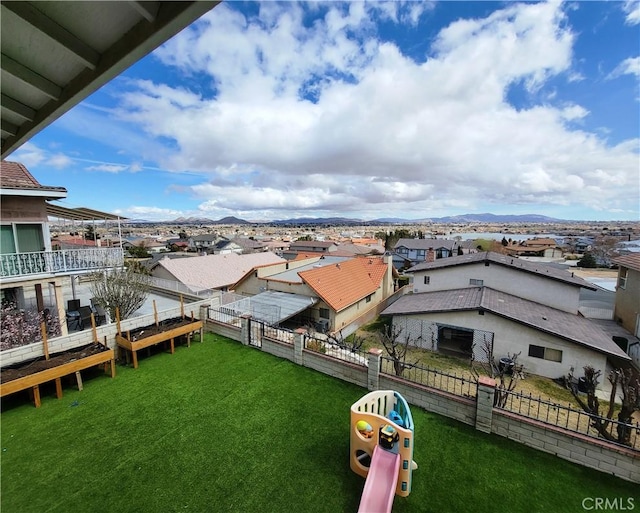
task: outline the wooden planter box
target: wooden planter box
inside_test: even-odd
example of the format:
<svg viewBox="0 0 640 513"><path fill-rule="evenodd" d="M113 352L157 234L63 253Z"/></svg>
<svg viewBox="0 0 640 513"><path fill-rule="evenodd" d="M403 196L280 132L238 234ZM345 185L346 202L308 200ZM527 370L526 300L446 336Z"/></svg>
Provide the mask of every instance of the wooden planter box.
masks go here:
<svg viewBox="0 0 640 513"><path fill-rule="evenodd" d="M56 394L59 400L62 396L62 388L61 377L75 373L78 381L79 390L82 390L82 383L80 371L97 365L110 363L110 371L112 379L115 375L115 355L114 350L109 349L98 353L82 358L9 381L0 384L0 397L24 390L31 389L33 394L33 399L36 407L40 407L41 403L40 396L39 385L54 380L56 384Z"/></svg>
<svg viewBox="0 0 640 513"><path fill-rule="evenodd" d="M127 351L126 356L128 364L128 358L129 352L131 352L134 366L137 370L138 364L137 351L166 341L170 341L170 350L173 355L175 351L174 338L187 334L187 344L190 348L191 335L196 331L200 331L200 339L202 341L203 321L197 320L184 325L179 326L175 328L171 328L156 334L136 340L131 340L116 333L116 342L119 348ZM154 326L149 327L154 329Z"/></svg>

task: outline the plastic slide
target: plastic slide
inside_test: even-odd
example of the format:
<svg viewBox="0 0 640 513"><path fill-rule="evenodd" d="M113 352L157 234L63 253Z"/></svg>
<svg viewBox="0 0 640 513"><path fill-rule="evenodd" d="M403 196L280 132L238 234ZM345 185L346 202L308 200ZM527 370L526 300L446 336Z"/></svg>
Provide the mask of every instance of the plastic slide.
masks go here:
<svg viewBox="0 0 640 513"><path fill-rule="evenodd" d="M391 511L396 489L400 464L400 455L387 451L376 444L374 449L368 474L365 483L358 511L358 513L390 513Z"/></svg>

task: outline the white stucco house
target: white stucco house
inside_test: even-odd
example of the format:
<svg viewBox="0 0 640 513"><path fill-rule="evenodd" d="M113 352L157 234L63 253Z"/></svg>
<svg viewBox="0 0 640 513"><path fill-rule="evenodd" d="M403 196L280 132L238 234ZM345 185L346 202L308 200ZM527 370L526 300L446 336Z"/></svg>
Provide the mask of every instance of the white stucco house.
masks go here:
<svg viewBox="0 0 640 513"><path fill-rule="evenodd" d="M448 258L419 264L408 271L414 274L413 294L405 295L381 313L393 317L393 323L402 327L416 338L420 347L447 352L480 360L486 357L482 347L489 346L495 359L499 359L509 354L519 353L518 362L524 366L526 372L553 378L565 375L572 370L579 376L584 366L590 365L605 372L610 368L629 361L629 357L600 326L578 314L580 288L594 288L594 286L565 270L538 263L528 262L496 253L486 252Z"/></svg>

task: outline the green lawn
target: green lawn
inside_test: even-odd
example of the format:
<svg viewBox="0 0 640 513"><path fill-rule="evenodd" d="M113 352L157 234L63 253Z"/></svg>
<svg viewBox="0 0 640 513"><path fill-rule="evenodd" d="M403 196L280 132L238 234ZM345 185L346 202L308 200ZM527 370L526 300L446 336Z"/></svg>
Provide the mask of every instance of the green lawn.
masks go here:
<svg viewBox="0 0 640 513"><path fill-rule="evenodd" d="M119 367L116 379L100 375L86 380L82 393L67 385L61 401L48 392L40 409L35 409L21 393L4 401L1 419L1 513L88 512L238 512L246 513L356 512L364 480L349 471L349 407L367 391L208 333L204 342L177 348L175 355L160 353L141 360L139 369ZM636 507L640 506L638 486L567 462L413 407L416 446L414 458L420 467L414 474L412 494L407 498L395 497L394 512L582 512L582 500L587 497L634 497Z"/></svg>

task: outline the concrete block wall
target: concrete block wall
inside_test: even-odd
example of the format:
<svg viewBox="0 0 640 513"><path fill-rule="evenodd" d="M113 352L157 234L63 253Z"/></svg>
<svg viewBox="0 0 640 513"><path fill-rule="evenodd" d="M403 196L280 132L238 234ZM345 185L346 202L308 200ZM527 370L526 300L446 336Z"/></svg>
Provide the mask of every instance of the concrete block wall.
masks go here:
<svg viewBox="0 0 640 513"><path fill-rule="evenodd" d="M241 331L240 327L218 322L210 319L205 322L205 331L211 332L239 342L242 340Z"/></svg>
<svg viewBox="0 0 640 513"><path fill-rule="evenodd" d="M494 408L492 422L492 433L517 441L523 444L554 455L566 460L613 475L632 482L640 483L640 453L623 447L619 447L601 440L575 433L509 412Z"/></svg>
<svg viewBox="0 0 640 513"><path fill-rule="evenodd" d="M303 350L303 366L307 367L331 376L363 387L367 387L367 375L368 369L367 367L347 362L309 350Z"/></svg>
<svg viewBox="0 0 640 513"><path fill-rule="evenodd" d="M459 421L471 425L475 425L476 413L476 402L471 399L454 395L446 392L433 389L393 376L381 374L379 380L379 388L382 390L396 390L411 404L422 408L430 412L436 413Z"/></svg>
<svg viewBox="0 0 640 513"><path fill-rule="evenodd" d="M295 361L294 354L294 346L271 338L263 337L262 342L262 350L268 353L291 361Z"/></svg>

